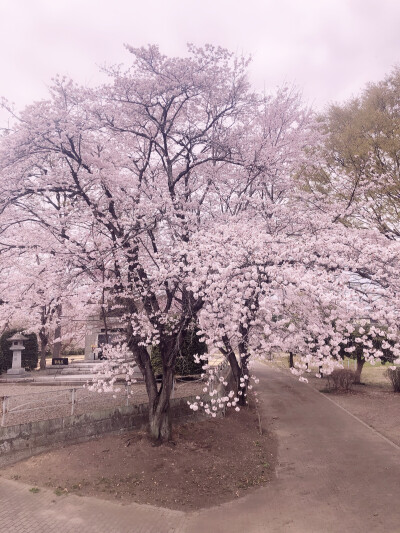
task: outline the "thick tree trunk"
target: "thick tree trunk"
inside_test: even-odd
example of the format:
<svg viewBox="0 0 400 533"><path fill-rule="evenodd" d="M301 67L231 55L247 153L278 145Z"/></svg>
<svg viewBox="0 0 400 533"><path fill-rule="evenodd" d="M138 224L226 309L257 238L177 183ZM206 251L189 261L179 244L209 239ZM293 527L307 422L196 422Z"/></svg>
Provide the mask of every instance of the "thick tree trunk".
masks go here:
<svg viewBox="0 0 400 533"><path fill-rule="evenodd" d="M188 299L187 307L188 311L187 316L182 319L175 335L171 335L165 326L159 327L160 340L159 345L163 367L162 383L159 391L149 353L146 348L140 345L140 338L135 337L132 330L132 326L128 323L127 332L128 344L143 375L149 400L149 431L152 438L159 443L171 440L172 436L172 425L170 411L170 401L173 385L176 358L181 346L184 335L194 315L201 307L201 301L193 303L191 295L183 293L182 300ZM146 303L149 315L153 313L155 308L159 310L157 298L153 295ZM135 302L130 301L127 310L134 316L138 312Z"/></svg>
<svg viewBox="0 0 400 533"><path fill-rule="evenodd" d="M365 360L363 356L357 355L357 365L355 373L355 378L354 383L360 383L362 370L365 363Z"/></svg>
<svg viewBox="0 0 400 533"><path fill-rule="evenodd" d="M244 406L247 405L247 400L248 388L249 380L244 378L246 377L245 376L249 377L248 367L247 363L247 359L242 359L241 364L241 376L243 379L241 382L239 377L238 390L242 393L238 396L239 398L239 402L238 402L240 406Z"/></svg>
<svg viewBox="0 0 400 533"><path fill-rule="evenodd" d="M48 316L46 312L46 306L43 305L41 315L41 329L39 330L40 350L40 370L44 370L46 367L46 351L49 339L46 330L46 324Z"/></svg>
<svg viewBox="0 0 400 533"><path fill-rule="evenodd" d="M245 375L249 375L247 366L248 358L245 356L241 358L240 365L233 350L228 339L224 337L223 341L226 349L221 350L227 359L230 365L236 386L236 392L238 395L239 401L239 405L246 405L247 401L248 380L241 381L240 378L244 378ZM243 387L240 385L243 383ZM243 394L238 394L240 392Z"/></svg>
<svg viewBox="0 0 400 533"><path fill-rule="evenodd" d="M227 358L230 365L235 382L238 385L240 381L241 374L241 370L238 362L233 350L229 350L231 351L227 354Z"/></svg>
<svg viewBox="0 0 400 533"><path fill-rule="evenodd" d="M293 352L289 352L289 367L292 368L294 367L294 356Z"/></svg>
<svg viewBox="0 0 400 533"><path fill-rule="evenodd" d="M40 370L42 370L46 369L46 352L48 344L48 337L45 333L39 332L40 348Z"/></svg>
<svg viewBox="0 0 400 533"><path fill-rule="evenodd" d="M60 320L62 311L62 307L60 303L59 305L58 303L56 311L57 315L57 325L55 329L54 336L55 339L59 339L61 336L61 327ZM53 347L53 358L59 358L61 354L61 340L54 342Z"/></svg>
<svg viewBox="0 0 400 533"><path fill-rule="evenodd" d="M139 346L132 337L128 343L134 355L135 360L139 367L143 375L149 400L149 431L152 438L159 443L170 440L172 436L172 427L170 413L170 398L173 387L173 372L171 368L164 366L162 382L160 390L158 392L155 376L151 364L150 355L144 347Z"/></svg>
<svg viewBox="0 0 400 533"><path fill-rule="evenodd" d="M153 439L158 442L165 442L171 440L172 436L172 425L170 413L170 398L173 387L173 373L171 369L168 369L163 375L162 386L153 404L149 404L149 422L150 434Z"/></svg>

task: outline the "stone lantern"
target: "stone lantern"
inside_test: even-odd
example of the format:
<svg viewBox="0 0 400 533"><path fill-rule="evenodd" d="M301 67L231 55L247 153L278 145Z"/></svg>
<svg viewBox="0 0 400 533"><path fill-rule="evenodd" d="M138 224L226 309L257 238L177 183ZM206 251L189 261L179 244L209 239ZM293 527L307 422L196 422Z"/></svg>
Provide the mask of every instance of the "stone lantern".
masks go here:
<svg viewBox="0 0 400 533"><path fill-rule="evenodd" d="M29 340L28 338L23 336L20 332L15 334L7 340L12 343L10 349L13 351L12 368L7 370L7 374L16 375L25 375L25 369L21 367L21 358L22 350L26 349L23 345L23 341Z"/></svg>

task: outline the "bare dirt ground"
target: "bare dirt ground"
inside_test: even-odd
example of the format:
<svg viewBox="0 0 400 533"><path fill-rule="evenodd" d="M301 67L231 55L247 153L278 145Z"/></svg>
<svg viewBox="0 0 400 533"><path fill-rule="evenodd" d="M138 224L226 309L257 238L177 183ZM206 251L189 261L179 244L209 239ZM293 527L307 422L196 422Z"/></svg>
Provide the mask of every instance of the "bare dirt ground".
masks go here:
<svg viewBox="0 0 400 533"><path fill-rule="evenodd" d="M86 495L128 503L133 501L187 511L204 508L238 498L261 486L273 481L277 447L275 438L264 430L260 436L256 412L244 408L241 412L228 412L224 419L211 419L174 427L174 443L154 447L144 432L135 432L106 436L100 439L65 447L35 456L1 470L0 475L8 479L20 480L33 486L53 488L56 498L69 494Z"/></svg>

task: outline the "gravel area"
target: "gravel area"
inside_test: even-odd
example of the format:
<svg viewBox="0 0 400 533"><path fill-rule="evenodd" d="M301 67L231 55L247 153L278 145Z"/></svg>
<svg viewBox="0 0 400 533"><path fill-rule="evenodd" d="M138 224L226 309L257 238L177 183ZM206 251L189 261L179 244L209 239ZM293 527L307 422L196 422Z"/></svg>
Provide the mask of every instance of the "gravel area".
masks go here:
<svg viewBox="0 0 400 533"><path fill-rule="evenodd" d="M1 416L3 416L3 397L7 395L7 411L2 425L8 426L40 420L70 416L72 409L72 388L74 388L74 414L81 414L124 405L147 403L148 399L144 384L140 383L130 386L128 395L124 385L115 387L115 391L111 393L106 393L94 391L90 391L85 387L45 386L26 384L8 384L4 383L0 385L1 409ZM190 382L180 382L176 384L174 397L184 397L202 393L203 383L196 381Z"/></svg>

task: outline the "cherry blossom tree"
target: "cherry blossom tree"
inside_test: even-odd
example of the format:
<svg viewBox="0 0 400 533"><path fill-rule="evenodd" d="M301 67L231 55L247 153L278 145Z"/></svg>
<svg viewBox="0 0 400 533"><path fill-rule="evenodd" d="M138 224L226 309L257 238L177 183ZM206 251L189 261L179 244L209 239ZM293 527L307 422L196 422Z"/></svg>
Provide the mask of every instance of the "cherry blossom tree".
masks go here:
<svg viewBox="0 0 400 533"><path fill-rule="evenodd" d="M231 217L219 218L219 225L202 237L202 246L208 248L207 255L212 259L209 268L194 276L194 290L200 290L205 304L201 312L202 326L211 346L216 346L230 362L237 386L236 392L243 404L249 376L248 361L255 356L264 357L272 350L294 352L304 357L297 370L301 372L315 362L327 373L340 363L339 353L350 321L356 329L356 321L371 314L371 298L376 312L381 309L381 323L386 324L397 304L398 290L393 284L377 302L377 289L387 287L388 279L393 280L397 262L395 245L390 248L390 261L386 248L387 243L373 232L352 230L342 227L336 211L342 207L319 199L302 189L302 176L309 173L316 163L314 147L321 139L313 114L303 106L297 94L286 88L278 92L273 102L261 99L258 114L250 120L240 149L245 166L241 181L231 186L229 181L219 186L220 204L223 212ZM391 322L397 335L396 323L392 316ZM301 311L308 300L307 314ZM386 252L379 258L376 249Z"/></svg>
<svg viewBox="0 0 400 533"><path fill-rule="evenodd" d="M84 311L85 298L81 286L77 284L76 279L63 264L61 271L56 269L56 264L51 256L43 256L35 246L35 251L28 248L19 249L17 253L13 249L6 258L3 250L2 259L2 270L0 278L0 290L2 301L0 308L0 319L3 329L17 325L27 333L36 333L39 339L40 357L40 369L46 368L46 356L52 342L61 344L61 340L68 342L72 333L68 327L62 340L61 333L61 326L63 319L61 312L64 303L64 311L69 314L69 320L82 315Z"/></svg>
<svg viewBox="0 0 400 533"><path fill-rule="evenodd" d="M236 164L235 145L230 141L240 116L244 115L252 100L245 77L246 60L234 57L224 50L208 46L203 49L190 48L189 58L166 58L154 47L132 50L133 64L129 70L109 69L113 84L89 91L64 80L57 80L52 90L51 100L38 103L26 109L14 131L5 137L2 144L2 206L8 217L13 212L18 223L39 227L51 234L51 245L47 251L58 261L68 258L76 270L93 277L102 277L107 294L108 305L119 308L128 332L127 344L144 376L149 397L149 416L151 433L155 439L170 439L169 401L172 388L174 363L184 334L203 303L187 288L186 279L189 269L185 249L207 210L211 188L228 166ZM159 344L163 365L163 383L157 386L147 347Z"/></svg>
<svg viewBox="0 0 400 533"><path fill-rule="evenodd" d="M398 267L399 250L397 243L387 244L387 240L378 234L346 228L327 217L322 225L320 216L314 221L310 212L307 224L303 213L296 232L293 219L289 231L276 224L277 232L266 231L266 224L252 220L252 232L242 219L235 226L233 222L201 237L203 253L212 259L207 269L195 274L192 289L200 292L205 303L200 313L200 325L211 347L217 348L229 360L236 383L235 397L239 396L238 404L244 404L250 375L247 364L254 358L264 359L273 352L294 352L301 357L292 371L300 376L314 365L324 374L329 374L337 366L342 366L343 351L350 334L365 346L365 358L374 364L383 358L381 338L391 343L392 358L399 357L397 314L399 292L395 272ZM208 403L195 401L196 408L202 403L208 410ZM286 212L285 218L288 223L291 216Z"/></svg>
<svg viewBox="0 0 400 533"><path fill-rule="evenodd" d="M247 60L211 46L190 48L186 58L168 58L153 46L139 49L127 48L133 58L131 68L114 67L107 70L111 82L93 90L81 87L66 79L55 79L49 99L27 107L0 143L0 229L7 251L19 245L39 252L50 272L47 297L58 284L56 273L64 273L79 286L91 288L104 313L117 315L127 334L118 346L105 348L108 355L98 387L109 387L121 373L132 382L134 364L141 369L149 399L149 428L154 440L171 439L170 401L176 359L188 330L199 320L205 339L229 359L237 389L204 408L215 415L215 407L244 403L249 379L248 365L251 357L262 356L274 349L292 349L331 368L342 338L339 325L367 314L382 317L385 309L396 309L398 291L393 276L397 266L396 243L384 249L379 234L348 228L337 222L330 204L305 192L299 174L316 156L313 147L319 141L312 112L302 105L298 93L285 87L270 97L252 93L246 79ZM159 348L163 369L162 383L157 384L149 353L153 345ZM363 300L351 282L354 275L368 280L370 288ZM385 315L395 339L397 332L391 312ZM379 309L372 314L365 297ZM303 361L295 372L303 373Z"/></svg>

